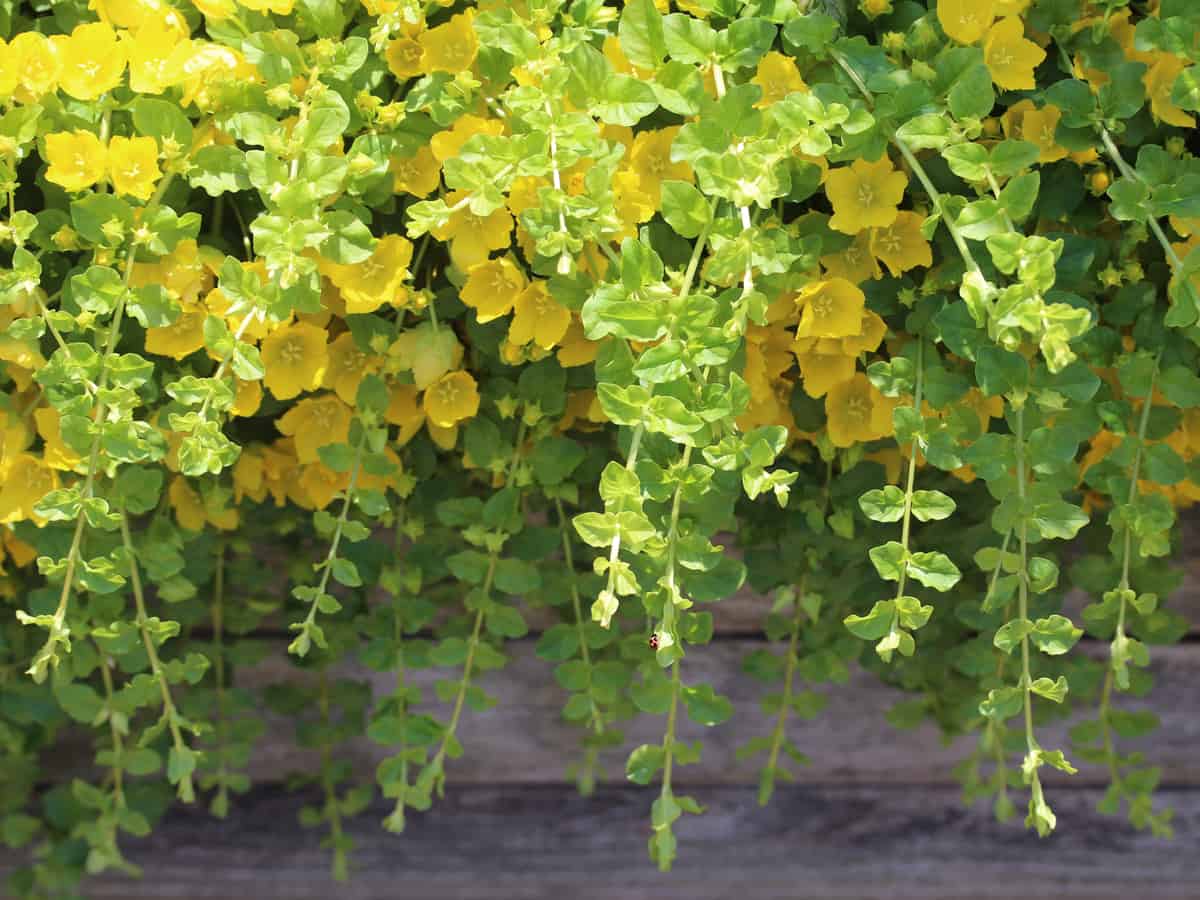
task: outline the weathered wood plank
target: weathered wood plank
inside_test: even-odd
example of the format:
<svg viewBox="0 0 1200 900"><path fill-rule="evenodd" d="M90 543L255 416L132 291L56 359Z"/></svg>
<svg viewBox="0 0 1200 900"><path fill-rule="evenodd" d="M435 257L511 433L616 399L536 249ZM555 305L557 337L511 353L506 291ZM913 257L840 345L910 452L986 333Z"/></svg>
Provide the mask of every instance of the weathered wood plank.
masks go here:
<svg viewBox="0 0 1200 900"><path fill-rule="evenodd" d="M651 791L612 787L584 799L565 787L452 788L431 813L413 816L404 836L388 835L377 824L387 810L381 803L345 825L355 842L348 884L330 881L328 852L319 846L322 835L294 824L302 800L277 789L253 791L228 821L217 821L196 810L173 810L148 840L126 842L128 855L146 868L141 881L107 875L88 884L92 900L243 900L247 898L306 900L374 900L406 896L426 900L557 900L561 898L726 900L730 897L841 900L946 900L968 896L993 900L1097 900L1138 898L1196 900L1195 848L1200 845L1200 790L1164 790L1161 799L1176 808L1176 841L1158 841L1094 810L1099 791L1060 789L1052 795L1060 830L1041 841L1013 821L1001 826L983 809L965 810L951 789L885 785L866 787L785 787L765 810L755 806L753 789L725 787L696 792L708 813L678 822L679 854L674 873L660 875L645 859Z"/></svg>
<svg viewBox="0 0 1200 900"><path fill-rule="evenodd" d="M933 725L899 732L885 720L887 710L906 695L856 667L847 684L817 687L829 696L828 708L811 722L794 719L788 731L794 743L812 758L812 765L795 770L802 783L867 783L888 781L952 784L952 766L972 750L972 738L946 748ZM449 764L449 780L464 784L509 783L551 783L563 780L566 767L579 759L580 730L563 721L559 712L566 696L554 680L549 664L535 657L531 640L510 643L511 663L504 670L486 674L480 684L500 700L492 710L464 714L459 733L467 754ZM753 736L770 733L771 723L757 705L765 687L740 671L744 654L763 645L744 641L725 641L689 650L684 682L707 681L734 702L734 718L717 728L703 728L681 718L680 730L684 740L705 739L703 761L680 772L683 779L708 783L752 783L757 778L756 761L734 762L735 749ZM1121 745L1145 750L1154 763L1162 766L1166 783L1200 785L1200 716L1200 645L1153 648L1156 689L1144 700L1120 697L1121 708L1154 710L1161 718L1161 728L1145 739ZM316 765L316 753L295 748L288 722L271 715L267 734L254 753L250 771L255 781L274 780L291 769L311 770ZM606 777L621 783L626 752L636 744L661 741L662 717L642 715L627 728L627 749L606 754ZM281 651L253 669L238 673L239 685L256 688L301 676L285 659ZM337 753L367 772L393 751L362 738L339 746ZM1061 722L1038 727L1044 747L1065 747L1067 726ZM346 673L370 681L377 696L392 689L393 678L357 668ZM1104 784L1107 778L1102 770L1084 766L1071 782ZM427 685L442 674L426 670L417 677Z"/></svg>

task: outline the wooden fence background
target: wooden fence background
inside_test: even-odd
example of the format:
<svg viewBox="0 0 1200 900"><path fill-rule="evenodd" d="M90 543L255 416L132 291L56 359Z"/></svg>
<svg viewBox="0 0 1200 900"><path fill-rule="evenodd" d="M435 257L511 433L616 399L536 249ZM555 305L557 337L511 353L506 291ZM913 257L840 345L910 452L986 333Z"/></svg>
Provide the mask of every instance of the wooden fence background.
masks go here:
<svg viewBox="0 0 1200 900"><path fill-rule="evenodd" d="M755 702L763 688L740 672L741 658L752 648L764 601L747 594L723 602L714 644L689 652L689 667L735 701L734 719L705 733L705 763L680 770L677 782L709 807L707 814L678 822L679 856L674 873L660 876L645 856L651 791L622 783L623 752L611 754L607 782L586 799L564 778L567 764L578 757L578 732L559 720L564 695L533 652L536 634L509 644L510 666L484 678L501 702L491 711L466 715L459 731L468 753L450 764L447 795L430 813L412 815L404 836L388 835L378 824L389 809L381 799L347 826L356 843L348 884L333 883L319 830L300 828L296 813L316 796L287 792L281 783L288 772L315 766L313 754L294 748L289 723L276 719L251 760L254 787L222 822L200 807L174 809L146 841L125 841L129 856L145 868L141 882L111 875L88 882L89 898L209 900L364 900L378 898L518 900L540 898L746 898L1105 898L1198 900L1200 891L1200 518L1192 516L1185 529L1186 584L1166 603L1191 618L1193 632L1178 646L1153 648L1156 687L1145 705L1161 715L1161 727L1143 748L1164 773L1157 800L1175 807L1175 840L1162 842L1094 810L1106 783L1104 773L1087 765L1074 777L1049 777L1060 830L1044 841L1023 830L1019 820L999 826L984 805L964 809L951 769L970 749L967 741L946 748L932 727L897 732L883 714L901 695L861 671L829 690L830 704L816 720L792 722L792 739L813 758L793 785L781 785L768 808L757 807L754 763L728 768L737 745L768 727ZM238 676L240 685L264 685L295 676L280 653ZM341 746L367 780L386 750L364 740ZM661 720L648 716L629 731L629 744L660 740ZM1063 746L1065 725L1043 730L1045 746ZM365 674L382 693L390 688L390 677ZM700 729L685 723L683 738L699 736Z"/></svg>

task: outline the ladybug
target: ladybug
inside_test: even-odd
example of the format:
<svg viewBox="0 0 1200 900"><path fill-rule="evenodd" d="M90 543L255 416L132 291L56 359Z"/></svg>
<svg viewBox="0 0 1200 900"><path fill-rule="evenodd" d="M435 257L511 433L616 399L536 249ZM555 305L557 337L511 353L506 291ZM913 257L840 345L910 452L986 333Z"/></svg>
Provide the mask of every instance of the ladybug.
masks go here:
<svg viewBox="0 0 1200 900"><path fill-rule="evenodd" d="M651 634L648 640L648 644L651 650L657 651L659 647L659 638L657 633Z"/></svg>

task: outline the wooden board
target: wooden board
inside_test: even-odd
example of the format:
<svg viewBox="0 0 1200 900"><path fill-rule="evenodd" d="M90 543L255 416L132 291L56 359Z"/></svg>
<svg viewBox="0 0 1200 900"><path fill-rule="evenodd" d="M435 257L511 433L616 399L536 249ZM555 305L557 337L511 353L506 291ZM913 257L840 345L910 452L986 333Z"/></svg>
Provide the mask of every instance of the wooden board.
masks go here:
<svg viewBox="0 0 1200 900"><path fill-rule="evenodd" d="M453 788L432 812L413 817L404 836L389 835L377 825L388 809L379 803L346 825L355 842L349 883L337 884L329 878L329 854L319 846L322 834L295 824L301 799L274 788L254 791L229 821L217 821L195 810L173 811L148 840L125 842L129 856L146 867L142 881L107 875L88 884L92 900L330 900L410 898L417 900L614 900L770 900L948 900L967 897L995 900L1196 900L1195 850L1200 844L1200 790L1165 790L1160 798L1175 808L1176 841L1159 841L1095 812L1096 789L1060 789L1050 796L1059 817L1059 831L1044 841L1023 830L1018 820L1001 825L984 809L964 810L953 789L886 784L857 787L792 787L780 789L770 807L759 809L750 788L711 787L695 793L709 811L678 824L679 856L674 873L658 874L645 857L651 790L608 787L585 799L562 785Z"/></svg>
<svg viewBox="0 0 1200 900"><path fill-rule="evenodd" d="M973 746L973 737L946 747L934 725L901 732L890 725L884 714L897 701L909 696L880 682L874 675L856 669L847 684L816 686L830 697L827 709L810 722L793 717L788 733L795 744L812 758L812 764L794 771L803 783L870 783L892 781L928 784L953 784L952 768ZM549 664L534 657L531 641L517 641L508 646L513 659L505 670L486 674L481 684L500 701L492 710L465 713L459 729L466 755L449 763L449 780L462 784L563 782L567 766L579 758L580 729L563 721L559 711L567 696L552 678ZM753 736L770 733L771 723L758 706L764 687L739 669L744 655L762 644L743 641L725 641L689 650L683 680L708 682L734 702L734 717L714 729L695 725L681 716L680 733L685 740L703 738L705 746L701 763L682 769L681 778L706 783L756 783L757 762L734 762L735 749ZM1200 784L1200 646L1154 647L1155 690L1144 700L1120 697L1121 709L1153 709L1161 718L1161 727L1148 738L1121 745L1145 750L1171 784ZM254 781L273 779L290 770L313 769L316 753L295 748L288 723L272 716L269 734L257 747L250 770ZM607 780L622 783L625 754L636 744L661 742L665 717L642 715L627 728L627 748L605 755ZM337 754L354 760L357 768L368 771L393 750L363 739L340 745ZM243 676L243 684L256 687L297 676L297 672L277 655ZM1065 747L1067 725L1058 721L1037 729L1044 747ZM371 681L377 695L392 688L392 678L355 668L351 673ZM1107 783L1104 771L1087 766L1069 780L1085 783ZM419 675L427 685L436 675L428 670Z"/></svg>

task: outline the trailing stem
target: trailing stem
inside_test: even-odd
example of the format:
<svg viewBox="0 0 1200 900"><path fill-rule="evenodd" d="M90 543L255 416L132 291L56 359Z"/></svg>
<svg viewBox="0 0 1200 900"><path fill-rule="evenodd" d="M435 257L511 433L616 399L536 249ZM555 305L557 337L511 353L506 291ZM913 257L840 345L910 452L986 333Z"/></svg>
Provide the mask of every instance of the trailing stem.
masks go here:
<svg viewBox="0 0 1200 900"><path fill-rule="evenodd" d="M175 760L175 765L168 765L169 780L177 783L177 792L180 799L187 803L193 802L195 797L192 773L195 767L195 753L185 744L180 727L180 717L173 701L168 681L153 638L149 629L149 620L135 551L125 510L121 508L119 512L121 537L130 564L130 580L136 608L136 621L154 678L159 686L164 718L171 737L172 747L171 754Z"/></svg>

